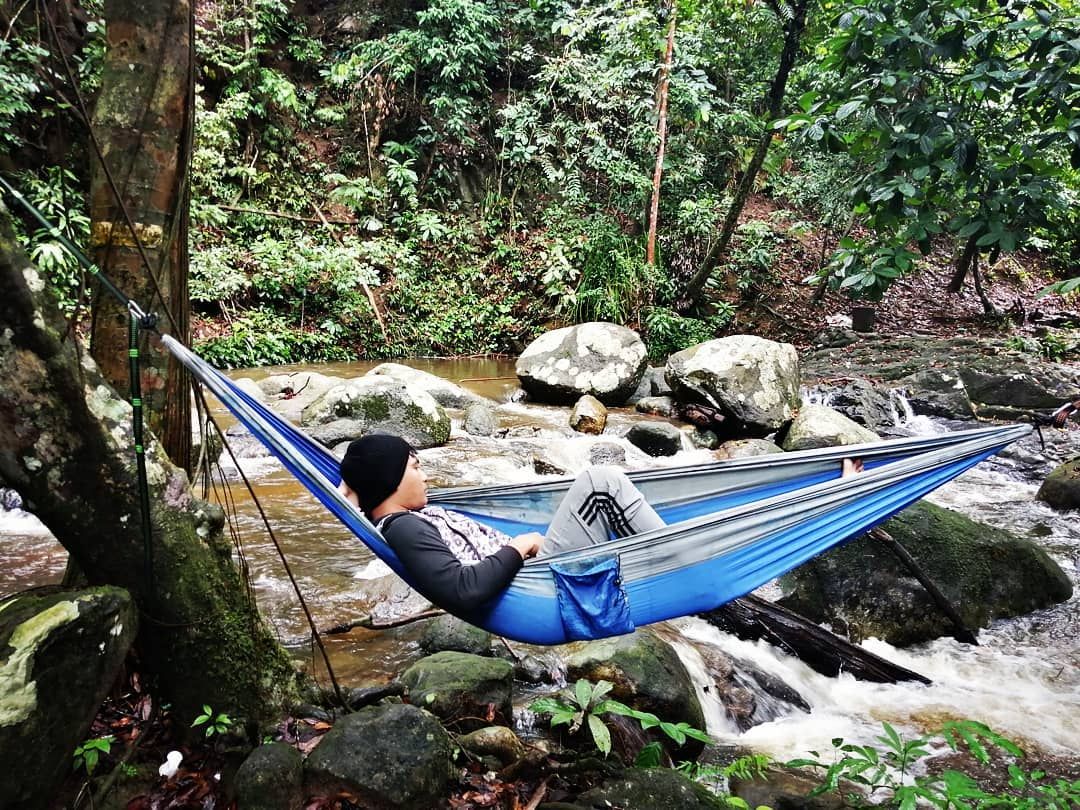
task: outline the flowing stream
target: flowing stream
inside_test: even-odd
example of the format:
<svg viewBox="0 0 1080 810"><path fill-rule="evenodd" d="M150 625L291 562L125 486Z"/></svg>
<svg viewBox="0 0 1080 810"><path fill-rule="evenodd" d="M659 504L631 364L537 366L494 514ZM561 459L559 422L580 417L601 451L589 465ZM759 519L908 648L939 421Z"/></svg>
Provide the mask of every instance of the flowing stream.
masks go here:
<svg viewBox="0 0 1080 810"><path fill-rule="evenodd" d="M723 742L784 758L828 750L833 737L870 744L880 733L883 720L907 734L924 734L949 719L976 718L1032 750L1069 757L1080 749L1080 514L1056 513L1034 500L1037 483L1024 474L1039 447L1032 438L933 493L930 500L979 520L1037 539L1078 586L1071 601L1034 614L997 623L979 633L980 647L971 647L947 638L903 650L872 639L864 647L933 679L932 686L869 684L847 676L825 677L763 642L742 642L693 617L668 623L668 633L693 672L706 708L710 732ZM410 362L495 400L504 438L479 438L462 433L456 420L450 444L421 454L434 486L533 480L536 476L532 461L536 456L573 473L588 464L596 444L624 454L628 468L693 463L709 459L708 452L689 448L666 460L648 457L618 437L639 416L626 409L613 409L605 436L581 436L568 430L568 409L511 403L516 384L511 362L484 359ZM249 444L240 463L251 480L320 628L361 617L401 591L379 562L274 461ZM260 605L283 641L299 657L314 660L306 624L277 556L245 489L234 480L231 485L244 552ZM813 709L808 713L778 707L775 718L740 733L706 687L712 681L702 661L710 647L755 664L798 690ZM18 509L0 510L0 595L59 581L67 555L34 517ZM326 638L335 673L347 685L375 684L392 678L418 656L418 625L380 632L359 630ZM945 429L928 420L901 415L900 432L919 433ZM316 369L325 374L356 377L373 364L337 364ZM557 667L557 651L530 650ZM315 369L258 369L249 376ZM775 586L766 586L761 594L775 596Z"/></svg>

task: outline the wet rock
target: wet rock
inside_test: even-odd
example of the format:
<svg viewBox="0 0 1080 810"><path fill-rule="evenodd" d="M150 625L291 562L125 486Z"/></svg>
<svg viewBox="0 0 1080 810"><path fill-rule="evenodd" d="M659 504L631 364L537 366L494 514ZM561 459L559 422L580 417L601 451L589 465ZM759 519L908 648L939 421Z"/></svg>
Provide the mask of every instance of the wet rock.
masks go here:
<svg viewBox="0 0 1080 810"><path fill-rule="evenodd" d="M663 722L686 722L698 729L704 729L704 715L689 673L673 648L649 630L639 630L629 635L574 645L574 649L567 662L567 680L571 683L582 677L595 683L604 679L615 684L610 696L640 710L655 713ZM676 753L679 759L693 758L701 749L701 743L689 739ZM659 737L663 743L675 746L665 737Z"/></svg>
<svg viewBox="0 0 1080 810"><path fill-rule="evenodd" d="M975 409L960 374L933 368L918 371L897 381L906 395L913 412L920 415L934 416L957 419L975 419Z"/></svg>
<svg viewBox="0 0 1080 810"><path fill-rule="evenodd" d="M369 376L347 381L331 388L303 411L302 422L317 439L331 446L346 439L354 439L366 433L381 432L400 436L421 449L445 444L450 434L450 420L443 408L427 392L410 389L398 381L380 375Z"/></svg>
<svg viewBox="0 0 1080 810"><path fill-rule="evenodd" d="M587 791L579 796L578 803L586 807L617 807L623 810L658 810L672 808L683 810L720 810L728 806L705 787L676 770L668 768L636 768L627 770L617 778L605 780L601 786Z"/></svg>
<svg viewBox="0 0 1080 810"><path fill-rule="evenodd" d="M712 687L714 694L723 706L728 717L742 731L793 713L797 711L810 712L810 707L798 691L777 677L761 669L751 662L743 659L736 659L717 649L705 648L700 653L713 680Z"/></svg>
<svg viewBox="0 0 1080 810"><path fill-rule="evenodd" d="M504 660L458 652L446 651L426 657L409 667L400 679L409 688L409 699L412 704L427 709L445 721L463 729L473 729L483 725L482 718L508 723L512 717L511 703L513 667Z"/></svg>
<svg viewBox="0 0 1080 810"><path fill-rule="evenodd" d="M440 405L447 408L466 408L473 404L486 404L486 400L460 386L433 374L396 363L383 363L368 371L366 377L385 377L398 381L410 390L417 390L426 392Z"/></svg>
<svg viewBox="0 0 1080 810"><path fill-rule="evenodd" d="M532 464L534 472L538 475L554 475L563 476L567 475L569 471L565 468L547 459L534 455Z"/></svg>
<svg viewBox="0 0 1080 810"><path fill-rule="evenodd" d="M749 807L769 807L775 810L840 810L849 806L838 792L830 792L815 796L810 795L821 783L819 778L788 769L772 767L763 778L743 779L733 776L729 781L730 794L745 801Z"/></svg>
<svg viewBox="0 0 1080 810"><path fill-rule="evenodd" d="M726 430L757 437L767 435L791 419L799 401L799 360L794 346L747 335L737 335L706 342L674 354L668 359L666 376L678 400L685 402L700 402L717 404L727 419Z"/></svg>
<svg viewBox="0 0 1080 810"><path fill-rule="evenodd" d="M8 511L20 510L24 508L23 501L20 495L14 489L4 488L0 488L0 509Z"/></svg>
<svg viewBox="0 0 1080 810"><path fill-rule="evenodd" d="M701 449L714 450L720 445L720 439L714 431L707 429L695 427L688 431L687 435L690 443L693 447Z"/></svg>
<svg viewBox="0 0 1080 810"><path fill-rule="evenodd" d="M1062 510L1080 509L1080 459L1075 459L1059 466L1043 481L1037 493L1036 497L1055 509Z"/></svg>
<svg viewBox="0 0 1080 810"><path fill-rule="evenodd" d="M474 655L488 655L491 650L491 633L450 615L443 615L431 620L424 628L420 641L421 648L428 653L435 653L445 651L453 651L467 653Z"/></svg>
<svg viewBox="0 0 1080 810"><path fill-rule="evenodd" d="M571 427L575 432L596 435L602 434L606 425L608 413L606 408L597 398L590 395L584 395L576 402L571 413L569 423Z"/></svg>
<svg viewBox="0 0 1080 810"><path fill-rule="evenodd" d="M809 405L802 407L790 426L782 442L782 446L785 451L793 451L845 445L851 445L879 441L879 436L831 408L820 405Z"/></svg>
<svg viewBox="0 0 1080 810"><path fill-rule="evenodd" d="M635 392L646 366L646 349L639 336L630 329L610 323L592 322L547 332L531 343L519 357L515 369L523 387L535 401L569 405L583 395L590 394L608 405L620 405Z"/></svg>
<svg viewBox="0 0 1080 810"><path fill-rule="evenodd" d="M1058 565L1034 542L922 501L886 522L883 527L912 554L923 570L934 581L971 629L986 626L994 619L1017 616L1067 600L1072 594L1072 584ZM862 537L823 554L781 579L786 595L778 603L818 622L827 622L856 642L874 636L900 647L951 634L951 623L885 543Z"/></svg>
<svg viewBox="0 0 1080 810"><path fill-rule="evenodd" d="M257 383L263 400L277 413L292 421L299 421L303 410L334 386L343 382L342 378L307 371L288 374L270 375Z"/></svg>
<svg viewBox="0 0 1080 810"><path fill-rule="evenodd" d="M303 783L303 758L294 747L279 741L257 747L245 760L236 773L234 785L237 810L291 810L302 805L304 796Z"/></svg>
<svg viewBox="0 0 1080 810"><path fill-rule="evenodd" d="M651 456L667 456L674 455L682 449L683 433L673 425L663 422L642 422L632 426L626 434L626 440L646 453Z"/></svg>
<svg viewBox="0 0 1080 810"><path fill-rule="evenodd" d="M589 447L589 456L590 464L598 466L622 466L626 464L626 450L622 445L609 442L600 442Z"/></svg>
<svg viewBox="0 0 1080 810"><path fill-rule="evenodd" d="M852 378L838 385L833 384L817 386L813 392L821 396L827 406L855 422L872 430L877 431L894 426L897 420L897 412L893 400L894 395L891 390L862 378Z"/></svg>
<svg viewBox="0 0 1080 810"><path fill-rule="evenodd" d="M137 631L137 613L128 592L114 587L99 587L78 591L66 591L43 596L16 596L0 603L0 761L11 778L0 779L0 807L16 810L32 810L49 806L60 784L71 774L73 750L87 738L92 721L108 691L113 685Z"/></svg>
<svg viewBox="0 0 1080 810"><path fill-rule="evenodd" d="M784 452L781 448L772 442L764 439L738 439L725 442L714 452L714 456L719 460L731 459L758 456Z"/></svg>
<svg viewBox="0 0 1080 810"><path fill-rule="evenodd" d="M485 403L473 403L466 408L463 423L463 430L471 435L484 437L494 435L498 428L497 420L493 409Z"/></svg>
<svg viewBox="0 0 1080 810"><path fill-rule="evenodd" d="M459 743L462 748L479 756L492 756L498 759L503 766L509 765L521 759L525 754L525 748L523 743L511 729L503 726L490 726L476 730L459 738Z"/></svg>
<svg viewBox="0 0 1080 810"><path fill-rule="evenodd" d="M305 762L306 792L329 794L339 790L356 794L364 806L426 810L437 805L446 792L453 777L452 744L448 734L431 714L414 706L397 704L364 708L339 720L325 736Z"/></svg>
<svg viewBox="0 0 1080 810"><path fill-rule="evenodd" d="M668 418L676 417L677 411L677 405L673 398L669 396L650 396L638 400L635 404L635 410L641 413L656 415Z"/></svg>

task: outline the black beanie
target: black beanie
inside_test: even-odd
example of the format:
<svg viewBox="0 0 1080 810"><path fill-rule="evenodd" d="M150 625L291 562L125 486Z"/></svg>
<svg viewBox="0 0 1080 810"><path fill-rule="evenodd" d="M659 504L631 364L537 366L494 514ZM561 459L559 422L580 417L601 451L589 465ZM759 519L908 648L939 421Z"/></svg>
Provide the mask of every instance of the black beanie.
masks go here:
<svg viewBox="0 0 1080 810"><path fill-rule="evenodd" d="M358 495L363 512L369 512L380 504L397 489L404 475L410 456L415 454L413 447L403 439L395 435L372 433L350 443L340 464L340 471L343 481Z"/></svg>

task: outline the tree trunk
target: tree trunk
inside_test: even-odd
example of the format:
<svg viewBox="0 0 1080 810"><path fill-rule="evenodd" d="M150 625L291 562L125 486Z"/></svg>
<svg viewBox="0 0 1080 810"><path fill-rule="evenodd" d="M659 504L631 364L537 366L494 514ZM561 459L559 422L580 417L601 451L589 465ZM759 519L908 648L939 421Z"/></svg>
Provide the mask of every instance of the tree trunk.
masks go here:
<svg viewBox="0 0 1080 810"><path fill-rule="evenodd" d="M188 343L187 254L187 172L194 110L192 64L192 8L189 0L107 0L104 11L107 22L107 45L101 91L96 104L93 125L106 165L95 161L91 179L91 248L95 262L128 296L148 312L155 311L178 340ZM144 342L141 388L150 426L158 434L171 459L186 469L190 468L191 424L187 374L163 350ZM128 310L98 286L93 301L91 351L106 379L120 392L128 392Z"/></svg>
<svg viewBox="0 0 1080 810"><path fill-rule="evenodd" d="M947 288L948 292L955 294L961 290L965 279L977 255L977 245L978 235L972 235L968 239L963 248L959 253L954 264L954 271Z"/></svg>
<svg viewBox="0 0 1080 810"><path fill-rule="evenodd" d="M649 217L646 259L646 265L655 266L655 247L662 171L666 141L668 93L676 27L677 10L674 5L670 9L670 17L665 56L661 69L658 90L658 144Z"/></svg>
<svg viewBox="0 0 1080 810"><path fill-rule="evenodd" d="M809 0L795 0L788 5L792 16L784 22L785 36L778 68L766 97L767 123L750 162L742 176L724 221L719 238L709 250L697 271L687 284L680 299L680 309L690 309L693 305L726 252L743 209L766 157L773 137L772 122L780 117L788 79L796 61L801 37L806 25ZM780 20L784 20L786 16L774 7Z"/></svg>
<svg viewBox="0 0 1080 810"><path fill-rule="evenodd" d="M287 655L268 630L231 559L229 544L223 539L221 509L192 497L185 472L172 465L151 433L145 439L151 508L152 576L147 573L130 407L106 382L95 364L72 339L64 339L66 326L44 280L16 246L8 211L0 204L0 379L0 482L16 490L62 544L91 583L123 586L133 594L141 610L139 646L142 665L156 682L158 695L172 703L180 722L191 722L203 703L242 718L269 719L296 690L296 676Z"/></svg>

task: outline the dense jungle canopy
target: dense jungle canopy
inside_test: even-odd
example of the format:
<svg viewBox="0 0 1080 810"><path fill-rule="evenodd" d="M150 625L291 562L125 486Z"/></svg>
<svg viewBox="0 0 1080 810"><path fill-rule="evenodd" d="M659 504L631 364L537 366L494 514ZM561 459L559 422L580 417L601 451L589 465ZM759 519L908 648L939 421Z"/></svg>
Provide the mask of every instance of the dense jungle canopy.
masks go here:
<svg viewBox="0 0 1080 810"><path fill-rule="evenodd" d="M550 323L606 319L638 327L656 356L732 329L754 329L736 314L792 279L790 264L821 286L875 300L898 278L951 263L951 287L977 283L1010 255L1034 256L1071 290L1080 244L1080 23L1076 2L935 0L707 2L433 0L427 3L222 0L194 3L194 130L189 174L179 191L190 196L190 297L195 341L206 358L226 366L344 358L515 351ZM126 14L127 2L0 2L0 170L81 245L90 243L89 195L96 159L89 134L112 120L100 109L107 23ZM84 317L90 292L77 265L50 234L25 220L22 235L33 259L50 276L70 314ZM137 73L179 63L171 54L151 54ZM747 211L746 202L763 196L772 203Z"/></svg>

